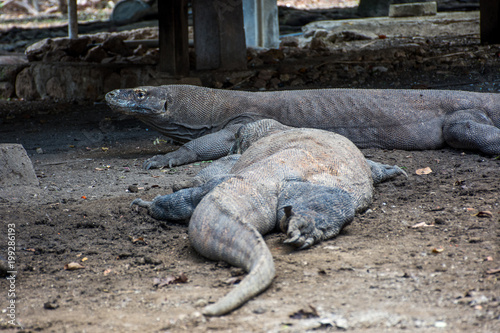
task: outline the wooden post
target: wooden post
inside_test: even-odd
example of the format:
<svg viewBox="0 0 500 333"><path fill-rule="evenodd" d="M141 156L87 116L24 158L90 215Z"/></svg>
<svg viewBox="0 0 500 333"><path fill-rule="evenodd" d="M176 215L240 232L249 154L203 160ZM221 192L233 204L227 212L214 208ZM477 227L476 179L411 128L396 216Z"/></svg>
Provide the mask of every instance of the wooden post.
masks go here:
<svg viewBox="0 0 500 333"><path fill-rule="evenodd" d="M167 72L175 76L184 76L189 74L189 60L188 37L188 21L187 0L162 0L158 2L159 24L159 37L160 55L159 70L162 72Z"/></svg>
<svg viewBox="0 0 500 333"><path fill-rule="evenodd" d="M220 68L220 47L219 24L215 7L212 1L200 0L193 0L192 4L193 8L194 48L195 46L196 60L196 69L201 70Z"/></svg>
<svg viewBox="0 0 500 333"><path fill-rule="evenodd" d="M500 2L497 0L480 0L480 24L481 44L500 44Z"/></svg>
<svg viewBox="0 0 500 333"><path fill-rule="evenodd" d="M78 37L78 26L77 7L76 0L68 0L68 28L69 38L72 39L77 39Z"/></svg>
<svg viewBox="0 0 500 333"><path fill-rule="evenodd" d="M193 0L194 32L196 59L197 69L211 69L220 68L229 70L246 68L247 61L246 56L246 48L242 0L216 0L212 1L200 0Z"/></svg>
<svg viewBox="0 0 500 333"><path fill-rule="evenodd" d="M219 25L220 43L220 48L221 68L229 70L246 68L247 64L246 46L244 25L242 0L217 0L213 2L215 3L217 12ZM225 5L217 7L217 2L223 2Z"/></svg>

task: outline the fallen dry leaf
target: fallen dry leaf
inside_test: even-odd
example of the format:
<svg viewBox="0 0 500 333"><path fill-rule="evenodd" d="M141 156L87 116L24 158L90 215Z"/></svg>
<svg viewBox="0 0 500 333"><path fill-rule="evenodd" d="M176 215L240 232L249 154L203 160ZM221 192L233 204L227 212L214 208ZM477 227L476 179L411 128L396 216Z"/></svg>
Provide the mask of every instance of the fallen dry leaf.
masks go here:
<svg viewBox="0 0 500 333"><path fill-rule="evenodd" d="M416 172L417 175L426 175L432 173L432 171L430 167L426 167L426 168L417 169Z"/></svg>
<svg viewBox="0 0 500 333"><path fill-rule="evenodd" d="M232 277L226 280L225 283L229 285L238 284L243 278L243 276L235 276L237 277Z"/></svg>
<svg viewBox="0 0 500 333"><path fill-rule="evenodd" d="M440 247L435 247L437 248L433 248L432 251L434 253L440 253L444 251L444 248Z"/></svg>
<svg viewBox="0 0 500 333"><path fill-rule="evenodd" d="M471 215L473 216L489 218L492 218L493 217L493 213L490 211L479 211L478 213Z"/></svg>
<svg viewBox="0 0 500 333"><path fill-rule="evenodd" d="M80 264L75 262L71 262L71 263L65 265L64 268L66 270L71 270L84 269L85 267Z"/></svg>
<svg viewBox="0 0 500 333"><path fill-rule="evenodd" d="M486 271L486 274L493 274L500 273L500 268L495 268L497 269L490 269Z"/></svg>
<svg viewBox="0 0 500 333"><path fill-rule="evenodd" d="M147 244L147 243L144 239L143 237L137 237L139 238L132 239L132 243L143 242L141 243Z"/></svg>

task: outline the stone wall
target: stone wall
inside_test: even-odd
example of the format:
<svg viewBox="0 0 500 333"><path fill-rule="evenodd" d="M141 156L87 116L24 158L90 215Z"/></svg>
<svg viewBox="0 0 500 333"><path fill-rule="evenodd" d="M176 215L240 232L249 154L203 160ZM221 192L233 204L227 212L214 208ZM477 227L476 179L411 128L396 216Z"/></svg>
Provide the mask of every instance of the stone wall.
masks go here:
<svg viewBox="0 0 500 333"><path fill-rule="evenodd" d="M73 101L77 100L86 101L93 101L102 100L105 94L113 89L133 87L144 85L156 85L178 83L201 84L200 79L192 78L176 79L158 71L155 66L158 62L159 55L158 46L150 46L150 42L158 38L157 28L143 28L125 32L107 33L100 33L92 35L82 35L78 39L58 38L47 38L33 44L26 49L25 55L9 56L0 57L0 98L17 98L27 100L47 99Z"/></svg>

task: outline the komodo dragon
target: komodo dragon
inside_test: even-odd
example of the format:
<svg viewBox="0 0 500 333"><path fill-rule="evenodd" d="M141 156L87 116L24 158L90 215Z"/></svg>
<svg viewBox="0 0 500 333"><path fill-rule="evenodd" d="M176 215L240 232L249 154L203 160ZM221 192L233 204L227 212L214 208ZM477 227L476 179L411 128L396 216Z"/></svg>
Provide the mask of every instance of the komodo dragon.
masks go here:
<svg viewBox="0 0 500 333"><path fill-rule="evenodd" d="M315 128L332 131L347 137L361 148L378 148L412 150L438 149L446 144L456 148L474 150L493 155L500 154L500 94L437 90L382 90L338 89L296 90L267 92L251 92L222 90L186 85L169 85L154 87L140 87L133 89L120 89L109 92L106 96L106 101L112 109L136 117L165 135L181 142L189 141L176 151L150 158L143 164L146 169L167 166L171 167L201 160L215 159L227 155L234 139L234 134L240 125L261 119L274 119L288 126Z"/></svg>
<svg viewBox="0 0 500 333"><path fill-rule="evenodd" d="M245 135L257 140L241 156L236 162L229 160L233 165L229 174L216 174L198 187L183 189L168 195L158 196L152 202L136 199L131 203L147 208L150 215L156 219L175 220L190 218L188 227L190 240L193 246L200 254L213 260L223 260L250 273L231 291L217 302L204 308L203 313L207 315L223 315L233 310L264 290L270 285L275 275L275 268L271 254L261 236L279 227L288 237L285 242L303 249L319 242L336 236L344 226L353 220L355 213L365 210L372 201L373 184L405 173L400 168L367 161L355 145L343 136L324 130L287 127L268 119L246 125L240 133L242 146L245 146Z"/></svg>

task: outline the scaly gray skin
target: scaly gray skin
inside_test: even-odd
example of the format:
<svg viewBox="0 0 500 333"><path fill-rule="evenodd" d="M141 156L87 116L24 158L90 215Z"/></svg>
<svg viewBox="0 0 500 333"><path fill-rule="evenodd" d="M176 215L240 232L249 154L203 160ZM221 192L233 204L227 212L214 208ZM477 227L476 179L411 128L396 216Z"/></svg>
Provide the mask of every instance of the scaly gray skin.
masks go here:
<svg viewBox="0 0 500 333"><path fill-rule="evenodd" d="M239 134L239 145L247 148L231 168L229 174L218 174L216 170L225 170L219 166L209 166L214 172L213 177L198 187L183 189L168 195L156 197L152 202L136 199L131 203L147 208L150 215L157 219L185 219L192 214L189 224L189 237L194 248L202 255L213 260L222 260L250 272L243 281L216 303L206 307L202 312L207 315L223 315L233 310L264 290L270 285L275 275L274 262L262 236L278 227L287 234L287 242L302 250L337 235L344 226L353 220L355 213L365 210L372 201L374 183L406 173L399 168L367 161L352 142L335 133L314 129L301 129L282 127L281 131L275 121L267 119L247 125ZM245 144L245 137L255 141L250 145Z"/></svg>
<svg viewBox="0 0 500 333"><path fill-rule="evenodd" d="M168 85L164 86L114 90L106 95L106 101L113 110L132 115L169 137L187 143L174 152L152 157L143 164L146 169L167 166L171 167L201 160L215 159L227 155L234 141L234 135L240 125L262 119L274 119L288 126L324 129L346 136L361 148L376 148L418 150L441 148L446 144L459 149L469 149L492 155L500 154L500 94L437 90L388 90L334 89L300 90L265 92L252 92L221 90L187 85Z"/></svg>

